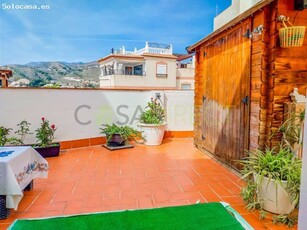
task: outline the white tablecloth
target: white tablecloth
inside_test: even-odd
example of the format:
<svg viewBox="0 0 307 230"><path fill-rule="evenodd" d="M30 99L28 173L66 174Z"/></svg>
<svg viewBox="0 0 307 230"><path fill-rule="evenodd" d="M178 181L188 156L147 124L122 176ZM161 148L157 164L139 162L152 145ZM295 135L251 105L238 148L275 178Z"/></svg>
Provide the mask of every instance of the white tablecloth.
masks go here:
<svg viewBox="0 0 307 230"><path fill-rule="evenodd" d="M38 178L47 178L48 174L48 162L35 150L31 147L27 146L20 147L0 147L0 195L6 195L6 208L12 208L17 209L19 203L23 196L23 190L33 179Z"/></svg>

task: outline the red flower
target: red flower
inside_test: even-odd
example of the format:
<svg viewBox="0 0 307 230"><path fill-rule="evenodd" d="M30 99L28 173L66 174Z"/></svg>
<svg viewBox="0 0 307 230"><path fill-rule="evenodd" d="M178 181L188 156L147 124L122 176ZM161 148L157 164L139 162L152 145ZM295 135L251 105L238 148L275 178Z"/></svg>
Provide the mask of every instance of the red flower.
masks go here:
<svg viewBox="0 0 307 230"><path fill-rule="evenodd" d="M43 122L45 119L43 116L42 118L41 118Z"/></svg>
<svg viewBox="0 0 307 230"><path fill-rule="evenodd" d="M55 129L55 125L53 124L52 123L51 127L54 131Z"/></svg>

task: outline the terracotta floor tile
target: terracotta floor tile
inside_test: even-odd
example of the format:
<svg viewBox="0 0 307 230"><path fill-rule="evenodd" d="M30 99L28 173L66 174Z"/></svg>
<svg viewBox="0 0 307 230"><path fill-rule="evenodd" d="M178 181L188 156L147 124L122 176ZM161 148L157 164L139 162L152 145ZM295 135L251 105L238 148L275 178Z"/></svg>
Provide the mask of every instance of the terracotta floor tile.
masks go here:
<svg viewBox="0 0 307 230"><path fill-rule="evenodd" d="M122 210L130 210L137 209L138 205L137 206L137 201L136 199L128 198L123 198L118 201L119 203L119 209Z"/></svg>
<svg viewBox="0 0 307 230"><path fill-rule="evenodd" d="M207 202L218 202L222 201L221 197L213 190L212 190L209 185L206 189L200 191L200 192Z"/></svg>
<svg viewBox="0 0 307 230"><path fill-rule="evenodd" d="M29 207L29 205L30 207L33 202L34 204L34 202L37 197L38 196L31 196L25 195L27 196L24 196L22 200L20 202L18 206L18 210L15 212L25 212Z"/></svg>
<svg viewBox="0 0 307 230"><path fill-rule="evenodd" d="M119 198L120 194L120 188L118 184L111 184L107 186L106 186L104 190L103 191L103 198Z"/></svg>
<svg viewBox="0 0 307 230"><path fill-rule="evenodd" d="M161 146L146 146L134 143L134 148L111 152L99 145L62 151L59 157L47 159L50 166L48 179L35 179L34 184L34 189L24 194L25 195L19 206L18 210L12 212L8 219L0 221L0 229L6 229L10 223L19 218L30 218L41 217L121 210L151 208L193 204L197 202L215 202L224 201L228 203L236 210L256 229L288 229L284 226L273 225L271 218L260 221L258 212L248 212L239 194L241 187L245 185L239 176L228 170L194 147L192 139L165 139Z"/></svg>
<svg viewBox="0 0 307 230"><path fill-rule="evenodd" d="M7 230L7 229L10 225L12 223L0 223L0 230Z"/></svg>
<svg viewBox="0 0 307 230"><path fill-rule="evenodd" d="M171 179L166 179L168 180L163 180L164 184L164 185L166 189L169 193L174 193L181 192L183 191L181 187L177 182ZM191 186L193 185L189 185L187 186Z"/></svg>
<svg viewBox="0 0 307 230"><path fill-rule="evenodd" d="M63 214L68 215L76 214L81 213L81 211L84 205L84 201L80 200L82 201L72 201L68 202L63 212Z"/></svg>
<svg viewBox="0 0 307 230"><path fill-rule="evenodd" d="M89 193L84 203L84 207L86 208L95 207L101 207L102 203L103 193Z"/></svg>
<svg viewBox="0 0 307 230"><path fill-rule="evenodd" d="M37 198L34 202L34 204L49 204L52 200L56 194L56 192L54 191L48 191L48 187L47 189L42 191L37 197Z"/></svg>
<svg viewBox="0 0 307 230"><path fill-rule="evenodd" d="M52 210L54 211L44 211L42 214L42 216L47 217L53 217L60 216L64 214L63 210L54 210L56 211Z"/></svg>
<svg viewBox="0 0 307 230"><path fill-rule="evenodd" d="M140 198L139 196L137 200L138 204L138 208L142 209L147 208L151 208L155 207L154 198L151 196L140 196Z"/></svg>
<svg viewBox="0 0 307 230"><path fill-rule="evenodd" d="M243 202L242 198L239 196L231 196L227 197L223 196L225 197L221 197L223 201L233 205L236 204L242 204Z"/></svg>

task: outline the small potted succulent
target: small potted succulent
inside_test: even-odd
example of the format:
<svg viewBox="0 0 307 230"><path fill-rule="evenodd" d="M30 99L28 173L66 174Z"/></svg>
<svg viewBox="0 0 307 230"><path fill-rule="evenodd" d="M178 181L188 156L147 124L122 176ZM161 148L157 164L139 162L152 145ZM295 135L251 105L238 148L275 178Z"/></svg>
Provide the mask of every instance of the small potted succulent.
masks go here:
<svg viewBox="0 0 307 230"><path fill-rule="evenodd" d="M101 133L106 135L107 139L107 146L113 147L124 146L129 138L137 139L142 138L142 133L137 130L129 126L119 126L113 123L112 125L107 124L103 124L101 129Z"/></svg>
<svg viewBox="0 0 307 230"><path fill-rule="evenodd" d="M145 141L144 143L147 145L160 145L162 142L165 130L166 124L164 120L165 116L165 112L164 109L160 103L155 99L151 98L151 100L146 107L144 112L140 115L139 120L139 125L143 134Z"/></svg>
<svg viewBox="0 0 307 230"><path fill-rule="evenodd" d="M43 117L40 126L36 131L36 137L38 141L38 143L33 146L37 152L39 152L41 156L46 157L54 157L59 156L60 148L60 144L58 143L53 143L54 137L54 133L56 130L56 128L54 124L50 125L48 120Z"/></svg>

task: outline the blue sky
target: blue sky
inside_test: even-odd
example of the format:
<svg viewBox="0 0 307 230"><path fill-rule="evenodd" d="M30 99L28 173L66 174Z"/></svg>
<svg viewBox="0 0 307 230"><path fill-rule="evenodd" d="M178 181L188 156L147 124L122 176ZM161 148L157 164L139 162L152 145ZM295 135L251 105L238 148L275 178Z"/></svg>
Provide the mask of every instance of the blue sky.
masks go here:
<svg viewBox="0 0 307 230"><path fill-rule="evenodd" d="M103 0L97 1L79 0L0 0L0 65L11 64L23 64L35 61L52 61L85 62L94 61L109 54L112 47L117 49L125 45L126 51L144 47L146 41L172 44L175 53L185 53L185 47L193 44L212 32L214 16L222 11L231 4L231 0L141 0ZM39 7L44 7L50 9L31 10L21 9L35 4Z"/></svg>

